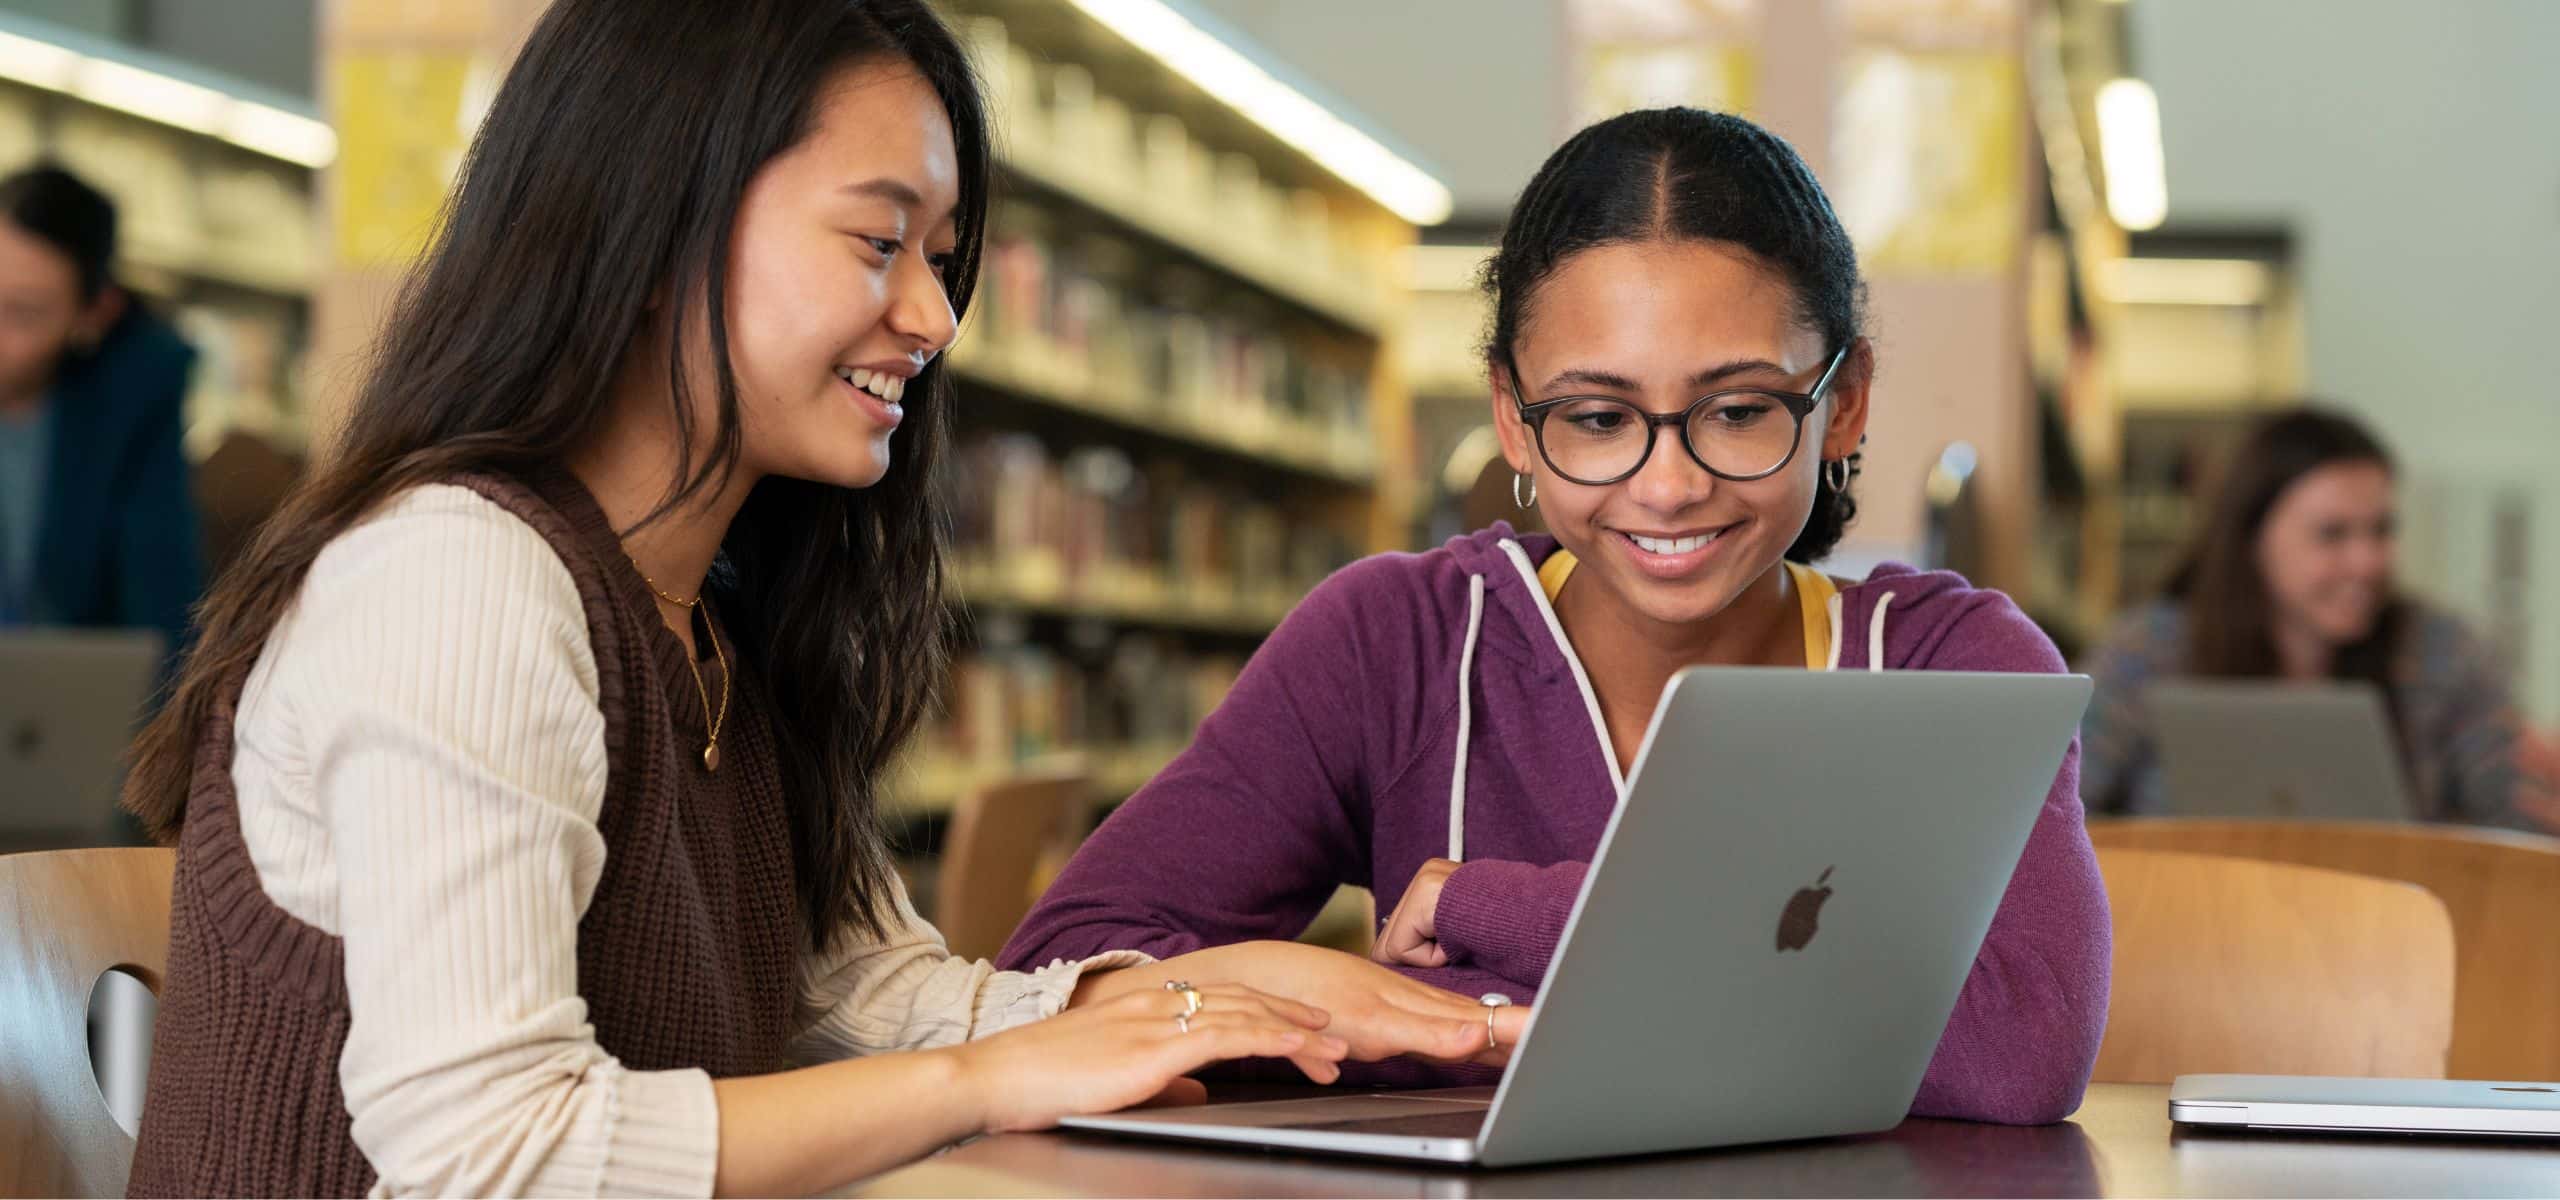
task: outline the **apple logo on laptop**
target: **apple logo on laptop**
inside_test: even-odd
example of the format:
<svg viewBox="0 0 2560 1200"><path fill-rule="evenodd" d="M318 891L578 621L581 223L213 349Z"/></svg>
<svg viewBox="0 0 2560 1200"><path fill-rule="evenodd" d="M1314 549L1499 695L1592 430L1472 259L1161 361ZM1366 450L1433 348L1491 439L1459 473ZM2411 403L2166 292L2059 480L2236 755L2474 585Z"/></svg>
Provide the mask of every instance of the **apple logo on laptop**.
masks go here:
<svg viewBox="0 0 2560 1200"><path fill-rule="evenodd" d="M1799 889L1786 905L1777 928L1775 943L1779 952L1802 951L1818 933L1819 912L1833 893L1827 882L1835 867L1827 867L1812 887Z"/></svg>

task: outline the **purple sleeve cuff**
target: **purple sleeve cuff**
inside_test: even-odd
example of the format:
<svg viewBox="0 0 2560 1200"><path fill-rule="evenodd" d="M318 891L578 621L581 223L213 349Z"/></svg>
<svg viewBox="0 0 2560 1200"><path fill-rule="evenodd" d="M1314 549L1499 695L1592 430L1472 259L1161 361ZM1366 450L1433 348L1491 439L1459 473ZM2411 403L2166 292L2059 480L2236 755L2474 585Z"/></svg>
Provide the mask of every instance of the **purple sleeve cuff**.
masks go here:
<svg viewBox="0 0 2560 1200"><path fill-rule="evenodd" d="M1567 862L1541 866L1515 862L1489 860L1463 863L1444 881L1433 918L1437 939L1455 963L1469 964L1533 989L1543 978L1581 888L1588 864Z"/></svg>

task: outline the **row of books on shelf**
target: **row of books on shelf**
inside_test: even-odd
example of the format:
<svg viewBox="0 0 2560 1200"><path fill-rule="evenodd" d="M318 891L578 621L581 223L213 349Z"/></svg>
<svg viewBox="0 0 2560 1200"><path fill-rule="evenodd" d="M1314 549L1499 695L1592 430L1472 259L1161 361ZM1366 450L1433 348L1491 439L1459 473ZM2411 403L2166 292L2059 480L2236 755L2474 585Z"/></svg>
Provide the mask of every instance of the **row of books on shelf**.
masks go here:
<svg viewBox="0 0 2560 1200"><path fill-rule="evenodd" d="M1304 594L1303 589L1283 587L1248 593L1218 579L1176 579L1155 568L1117 563L1096 564L1070 577L1056 552L1035 550L1008 556L967 555L954 560L950 574L962 603L974 611L1018 610L1150 627L1252 635L1271 631Z"/></svg>
<svg viewBox="0 0 2560 1200"><path fill-rule="evenodd" d="M1024 772L1071 762L1088 778L1094 797L1113 801L1135 793L1162 770L1182 748L1178 743L1169 745L1076 747L1033 761L970 761L925 748L907 755L891 772L885 800L891 811L913 817L948 813L967 793Z"/></svg>
<svg viewBox="0 0 2560 1200"><path fill-rule="evenodd" d="M1006 160L1016 170L1139 226L1211 263L1356 328L1374 331L1390 281L1383 247L1366 243L1358 222L1336 212L1325 193L1267 178L1252 155L1213 148L1170 113L1143 111L1097 87L1093 74L1082 65L1044 61L1014 40L1001 19L977 16L964 29L995 108Z"/></svg>
<svg viewBox="0 0 2560 1200"><path fill-rule="evenodd" d="M1088 446L1058 452L1033 434L1003 432L962 441L950 477L955 555L963 597L1024 604L1125 610L1124 615L1197 616L1269 627L1304 592L1354 557L1358 546L1345 532L1256 496L1235 482L1167 457L1141 463L1116 446Z"/></svg>
<svg viewBox="0 0 2560 1200"><path fill-rule="evenodd" d="M1058 236L1031 206L1008 206L986 251L986 281L963 359L981 361L1023 390L1067 395L1117 410L1128 419L1163 422L1177 436L1229 438L1248 448L1283 442L1326 458L1363 466L1372 435L1369 405L1371 351L1252 300L1198 270L1153 264L1116 239L1098 235Z"/></svg>
<svg viewBox="0 0 2560 1200"><path fill-rule="evenodd" d="M1161 635L1130 633L1106 639L1050 645L1018 641L980 642L956 660L941 715L919 734L896 794L902 807L942 808L968 787L1071 754L1081 759L1100 794L1127 795L1153 776L1191 737L1197 726L1224 698L1244 665L1240 653L1192 651Z"/></svg>
<svg viewBox="0 0 2560 1200"><path fill-rule="evenodd" d="M1257 404L1234 404L1223 417L1210 405L1169 404L1163 394L1101 385L1081 363L1037 337L1011 341L965 338L952 353L952 368L964 385L981 385L1046 407L1093 418L1145 434L1323 478L1365 486L1374 480L1377 462L1373 438L1345 421L1320 424Z"/></svg>

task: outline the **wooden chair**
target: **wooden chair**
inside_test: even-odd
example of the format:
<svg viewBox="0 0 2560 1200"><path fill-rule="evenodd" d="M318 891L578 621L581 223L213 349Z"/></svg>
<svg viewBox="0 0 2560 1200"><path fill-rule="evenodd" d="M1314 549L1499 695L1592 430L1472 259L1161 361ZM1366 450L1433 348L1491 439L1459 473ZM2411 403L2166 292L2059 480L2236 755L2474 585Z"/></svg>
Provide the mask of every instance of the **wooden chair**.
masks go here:
<svg viewBox="0 0 2560 1200"><path fill-rule="evenodd" d="M2456 1078L2541 1081L2560 1080L2560 839L2461 826L2141 818L2090 822L2098 846L2186 851L2308 865L2419 884L2444 901L2456 934L2455 1024L2447 1071Z"/></svg>
<svg viewBox="0 0 2560 1200"><path fill-rule="evenodd" d="M956 805L946 834L936 888L936 923L954 954L972 958L994 958L1029 911L1043 882L1043 863L1053 856L1062 858L1080 837L1091 805L1089 782L1079 766L1067 766L1014 776L970 791Z"/></svg>
<svg viewBox="0 0 2560 1200"><path fill-rule="evenodd" d="M2105 1083L2166 1083L2184 1073L2302 1074L2441 1078L2454 1025L2454 930L2441 902L2415 885L2314 868L2199 854L2104 848L2098 852L2114 915L2114 958L2109 1022L2094 1077Z"/></svg>
<svg viewBox="0 0 2560 1200"><path fill-rule="evenodd" d="M86 1031L91 991L101 974L120 965L132 969L156 992L163 986L175 853L165 849L111 848L0 855L0 1196L122 1196L135 1144L109 1112L92 1071Z"/></svg>

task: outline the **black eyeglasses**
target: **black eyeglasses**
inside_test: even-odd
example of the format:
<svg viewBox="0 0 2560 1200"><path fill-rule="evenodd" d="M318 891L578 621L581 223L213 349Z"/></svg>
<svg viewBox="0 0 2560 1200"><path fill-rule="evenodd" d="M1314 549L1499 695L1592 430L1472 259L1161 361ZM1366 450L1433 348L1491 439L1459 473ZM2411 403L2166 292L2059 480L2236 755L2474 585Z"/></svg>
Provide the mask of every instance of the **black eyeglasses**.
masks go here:
<svg viewBox="0 0 2560 1200"><path fill-rule="evenodd" d="M1521 420L1531 428L1543 459L1563 479L1586 486L1604 486L1631 478L1649 461L1659 428L1677 426L1689 456L1712 475L1729 481L1747 482L1771 476L1788 466L1797 452L1804 420L1817 406L1846 358L1849 346L1844 344L1831 358L1811 390L1801 393L1762 388L1727 389L1702 396L1678 413L1651 414L1627 399L1609 396L1570 396L1517 406ZM1521 392L1521 377L1514 361L1509 363L1516 401Z"/></svg>

